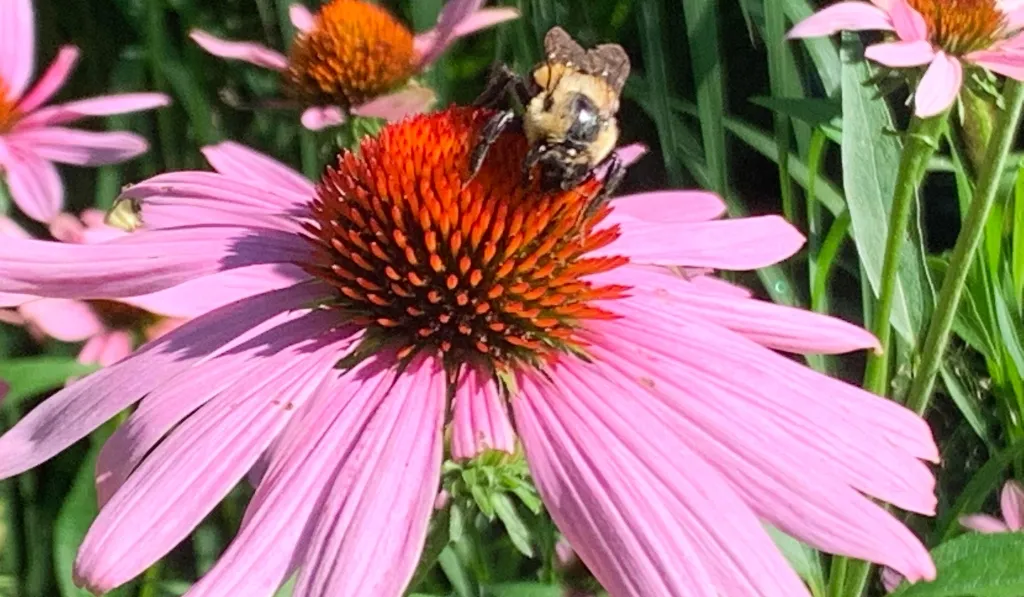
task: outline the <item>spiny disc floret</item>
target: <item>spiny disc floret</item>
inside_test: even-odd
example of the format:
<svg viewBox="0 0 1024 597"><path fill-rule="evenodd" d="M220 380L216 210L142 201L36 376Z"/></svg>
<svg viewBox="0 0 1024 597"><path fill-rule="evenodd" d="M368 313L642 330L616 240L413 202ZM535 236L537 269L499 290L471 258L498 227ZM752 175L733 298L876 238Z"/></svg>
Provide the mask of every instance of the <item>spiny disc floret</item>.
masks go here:
<svg viewBox="0 0 1024 597"><path fill-rule="evenodd" d="M520 168L528 147L522 134L505 134L492 148L483 167L472 180L467 180L469 152L490 111L455 108L387 127L378 138L364 141L358 153L343 153L336 168L328 168L318 189L309 230L316 247L317 261L307 269L334 286L339 293L333 305L374 330L376 336L396 344L404 356L421 349L441 353L453 364L482 357L497 367L530 363L581 347L575 331L587 319L612 317L594 302L621 296L625 289L617 286L596 286L583 278L621 266L627 259L620 257L588 258L585 254L612 242L619 234L617 226L595 231L594 227L607 213L607 208L588 215L586 208L601 186L594 178L571 191L541 192L537 183L525 183Z"/></svg>
<svg viewBox="0 0 1024 597"><path fill-rule="evenodd" d="M988 48L1002 37L1007 24L1005 14L998 6L996 0L908 0L910 5L923 16L932 42L951 55L963 55L971 52Z"/></svg>

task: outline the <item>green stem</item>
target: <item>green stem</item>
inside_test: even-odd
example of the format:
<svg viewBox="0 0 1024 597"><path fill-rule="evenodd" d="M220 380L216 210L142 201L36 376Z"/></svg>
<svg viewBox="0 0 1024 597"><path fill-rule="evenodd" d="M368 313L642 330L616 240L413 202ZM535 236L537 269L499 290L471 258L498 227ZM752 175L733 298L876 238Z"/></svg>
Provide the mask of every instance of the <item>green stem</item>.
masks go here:
<svg viewBox="0 0 1024 597"><path fill-rule="evenodd" d="M888 232L881 275L881 287L872 319L872 331L879 340L881 350L868 356L864 385L865 389L884 396L888 386L888 363L892 329L890 319L898 276L900 257L907 234L907 228L918 186L924 174L928 161L938 147L947 119L947 112L927 119L913 118L908 129L897 175L888 228Z"/></svg>
<svg viewBox="0 0 1024 597"><path fill-rule="evenodd" d="M953 321L961 299L970 267L983 235L989 213L995 200L1000 181L1018 126L1024 101L1024 85L1015 81L1008 81L1004 95L1006 108L998 115L980 172L977 186L952 254L938 297L936 308L929 323L925 340L921 353L921 361L907 397L907 407L920 414L927 409L936 377L949 339Z"/></svg>
<svg viewBox="0 0 1024 597"><path fill-rule="evenodd" d="M142 581L142 585L139 593L139 597L157 597L160 593L160 580L162 568L162 561L157 561L145 571Z"/></svg>

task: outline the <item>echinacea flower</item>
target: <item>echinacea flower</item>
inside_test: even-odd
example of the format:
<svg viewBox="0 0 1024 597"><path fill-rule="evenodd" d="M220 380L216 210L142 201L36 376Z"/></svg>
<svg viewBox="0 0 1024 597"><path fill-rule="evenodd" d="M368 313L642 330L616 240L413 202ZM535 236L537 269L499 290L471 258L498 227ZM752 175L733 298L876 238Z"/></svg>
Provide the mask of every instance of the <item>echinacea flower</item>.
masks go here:
<svg viewBox="0 0 1024 597"><path fill-rule="evenodd" d="M830 5L797 24L789 33L790 38L827 36L842 31L874 30L892 32L893 39L870 45L865 51L865 57L891 68L927 67L915 91L915 113L921 117L931 117L948 109L956 100L963 82L965 69L980 67L1015 80L1024 80L1024 9L1003 0L847 0Z"/></svg>
<svg viewBox="0 0 1024 597"><path fill-rule="evenodd" d="M511 8L481 9L484 0L452 0L445 5L434 29L415 35L384 8L363 0L328 0L314 15L300 4L292 4L290 11L292 22L298 31L288 56L258 43L225 41L202 31L193 31L191 38L208 52L219 57L239 60L280 72L286 94L306 106L302 116L302 125L314 130L342 123L347 113L395 120L425 110L435 100L432 90L408 83L412 77L436 61L451 44L459 38L517 17L518 11Z"/></svg>
<svg viewBox="0 0 1024 597"><path fill-rule="evenodd" d="M149 146L141 136L125 132L94 132L64 126L84 118L140 111L167 105L170 98L160 93L135 93L104 96L47 106L47 102L60 90L71 73L79 56L78 48L66 45L32 88L28 87L34 67L34 20L32 0L4 0L0 13L0 180L5 181L14 201L24 214L35 220L48 222L59 213L63 205L64 187L55 163L83 166L95 166L119 163L145 152Z"/></svg>
<svg viewBox="0 0 1024 597"><path fill-rule="evenodd" d="M198 318L47 399L0 439L0 479L18 474L51 457L137 401L140 405L107 442L97 464L102 509L81 546L75 569L79 583L100 594L133 578L179 543L258 462L265 466L236 538L187 596L269 596L294 573L296 597L401 596L415 569L439 489L445 425L472 436L514 428L546 508L593 575L616 597L740 596L797 597L810 594L761 526L764 521L820 549L890 565L911 579L934 577L930 555L907 528L867 496L916 512L934 512L934 479L924 461L939 458L925 421L891 401L827 377L774 352L841 352L878 345L870 333L837 319L752 299L727 287L697 285L660 266L745 270L776 263L797 251L804 239L780 217L719 220L725 205L710 192L661 192L622 197L598 209L588 209L602 184L595 176L572 190L543 192L520 175L528 143L518 131L501 135L476 177L466 180L470 149L492 111L454 108L392 124L340 158L314 189L284 167L236 147L210 154L219 173L167 173L126 190L145 227L130 236L97 244L73 245L16 239L0 245L0 290L66 298L125 297L156 291L213 272L260 263L298 264L309 276L299 284L235 302ZM450 412L447 399L475 407Z"/></svg>
<svg viewBox="0 0 1024 597"><path fill-rule="evenodd" d="M993 533L1021 531L1024 527L1024 487L1019 482L1011 480L1003 486L1000 498L1000 507L1002 515L1002 519L983 514L974 514L961 517L960 522L966 528L983 533Z"/></svg>

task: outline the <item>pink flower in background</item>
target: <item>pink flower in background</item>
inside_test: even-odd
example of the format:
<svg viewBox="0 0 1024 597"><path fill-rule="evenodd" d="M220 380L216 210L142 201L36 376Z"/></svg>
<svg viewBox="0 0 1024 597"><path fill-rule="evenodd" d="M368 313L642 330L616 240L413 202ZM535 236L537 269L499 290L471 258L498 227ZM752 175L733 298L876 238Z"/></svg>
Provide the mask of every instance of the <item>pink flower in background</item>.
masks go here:
<svg viewBox="0 0 1024 597"><path fill-rule="evenodd" d="M822 375L774 352L840 352L878 346L871 334L837 319L753 299L729 286L692 282L661 267L748 270L777 262L797 252L804 239L780 217L719 220L725 205L709 192L659 192L623 197L588 215L599 180L551 195L523 185L520 167L528 147L520 134L501 136L475 179L464 181L469 148L491 112L456 108L391 124L356 153L345 153L315 189L294 172L239 146L227 144L206 150L218 173L183 172L160 175L125 191L146 226L128 237L81 246L15 239L0 245L0 291L64 298L128 297L167 289L201 276L255 264L298 264L308 276L294 285L237 301L195 319L46 400L0 439L0 477L10 477L44 462L135 402L139 406L104 446L97 465L101 511L78 553L78 581L95 592L106 592L139 574L186 537L257 463L265 465L237 536L214 567L186 595L267 597L296 572L296 597L401 596L417 564L439 488L445 424L468 447L501 445L517 434L545 505L582 560L612 596L807 597L808 591L762 528L765 521L819 549L888 564L913 580L935 576L929 554L910 531L868 496L919 513L935 511L934 479L924 461L939 458L926 422L899 405Z"/></svg>
<svg viewBox="0 0 1024 597"><path fill-rule="evenodd" d="M425 110L434 102L434 93L429 89L408 83L411 77L429 67L456 40L477 31L518 17L518 11L512 8L481 9L484 0L449 0L440 15L435 29L415 35L383 8L362 0L329 0L313 15L302 4L292 4L290 12L292 23L299 31L288 56L258 43L221 40L203 31L193 31L191 38L212 55L242 61L281 72L287 93L307 107L302 116L302 125L314 130L343 123L346 113L394 120Z"/></svg>
<svg viewBox="0 0 1024 597"><path fill-rule="evenodd" d="M934 116L950 108L958 96L964 77L964 69L977 66L1016 80L1024 80L1024 10L1015 2L1001 2L997 0L870 0L847 0L830 5L797 24L788 35L792 38L827 36L842 31L874 30L891 32L894 38L868 47L865 52L866 57L888 67L927 67L915 91L915 113L921 117Z"/></svg>
<svg viewBox="0 0 1024 597"><path fill-rule="evenodd" d="M966 528L983 533L1013 532L1024 529L1024 487L1019 482L1011 480L1004 485L1001 493L1000 506L1003 519L999 519L988 515L980 514L969 515L961 517L960 522Z"/></svg>
<svg viewBox="0 0 1024 597"><path fill-rule="evenodd" d="M45 105L62 87L72 71L79 55L77 47L65 46L35 85L29 88L35 53L33 8L31 0L4 0L0 15L0 179L6 182L14 201L26 216L49 223L63 207L64 189L55 163L89 166L97 166L122 162L145 152L149 146L141 136L125 132L95 132L69 128L64 126L86 117L112 115L149 109L167 105L170 98L158 93L138 93L104 96L49 106Z"/></svg>

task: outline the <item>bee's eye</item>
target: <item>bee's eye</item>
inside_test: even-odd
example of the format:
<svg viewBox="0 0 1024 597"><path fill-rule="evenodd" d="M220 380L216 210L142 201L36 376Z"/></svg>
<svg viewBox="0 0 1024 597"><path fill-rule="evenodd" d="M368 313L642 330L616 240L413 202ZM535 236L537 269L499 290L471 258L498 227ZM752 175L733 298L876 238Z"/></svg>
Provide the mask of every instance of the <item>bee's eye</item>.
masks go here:
<svg viewBox="0 0 1024 597"><path fill-rule="evenodd" d="M592 142L601 127L601 120L596 106L590 98L581 94L576 94L570 101L570 109L572 117L572 123L567 132L567 139L579 143Z"/></svg>

